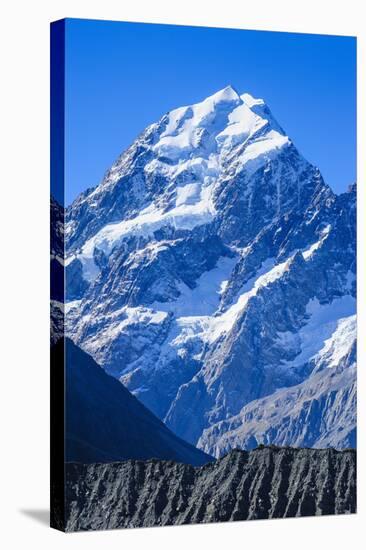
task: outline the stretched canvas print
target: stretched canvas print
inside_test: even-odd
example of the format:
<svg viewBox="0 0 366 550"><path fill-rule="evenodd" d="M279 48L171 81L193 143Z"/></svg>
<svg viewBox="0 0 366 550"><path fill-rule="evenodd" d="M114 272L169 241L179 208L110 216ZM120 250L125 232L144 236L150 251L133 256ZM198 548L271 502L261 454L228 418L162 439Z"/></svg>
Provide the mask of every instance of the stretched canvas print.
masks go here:
<svg viewBox="0 0 366 550"><path fill-rule="evenodd" d="M155 526L352 513L356 512L356 213L355 134L356 38L345 37L68 19L51 24L51 526L67 531Z"/></svg>

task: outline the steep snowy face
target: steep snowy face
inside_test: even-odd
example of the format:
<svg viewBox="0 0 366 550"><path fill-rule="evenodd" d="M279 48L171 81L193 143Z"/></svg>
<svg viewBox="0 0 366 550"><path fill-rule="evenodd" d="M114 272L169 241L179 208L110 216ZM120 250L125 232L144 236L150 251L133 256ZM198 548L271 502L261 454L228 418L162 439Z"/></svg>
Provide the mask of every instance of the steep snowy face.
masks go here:
<svg viewBox="0 0 366 550"><path fill-rule="evenodd" d="M355 258L354 191L339 197L328 209L324 208L309 224L307 211L301 222L291 224L291 231L284 237L273 268L269 260L262 261L268 254L267 240L257 248L254 242L250 247L250 258L241 257L225 290L218 319L224 318L235 311L235 316L220 339L206 350L202 367L189 382L181 386L165 417L167 424L180 435L197 443L204 431L223 419L236 416L244 406L252 401L272 394L279 389L296 385L309 378L313 371L346 364L348 355L340 352L341 346L347 348L347 341L353 347L355 336L355 324L353 315L356 309L355 292ZM316 230L310 241L305 239L300 250L292 247L298 242L301 226L304 239L311 223ZM290 252L287 262L278 263L287 246ZM183 412L190 406L190 421ZM327 424L319 422L325 433ZM355 430L355 415L350 430ZM270 434L275 438L275 431L270 428ZM319 419L323 415L319 407ZM349 323L343 320L350 317Z"/></svg>
<svg viewBox="0 0 366 550"><path fill-rule="evenodd" d="M118 159L99 186L82 194L66 211L66 320L68 335L110 373L117 378L180 437L218 453L232 444L234 438L219 444L223 432L215 428L220 422L243 418L242 409L259 400L269 398L278 391L304 384L313 376L311 383L325 388L332 378L330 373L348 365L350 355L338 353L339 348L354 344L355 324L355 186L341 196L334 195L317 170L304 159L271 114L265 102L227 87L200 103L175 109L147 128ZM330 423L324 422L316 440L341 445L352 437L336 438L337 429L328 434ZM269 427L267 443L281 431L287 415L276 415L277 432ZM320 415L331 417L328 399L324 399ZM304 400L320 394L312 388L303 390ZM299 441L290 429L286 434L288 444ZM345 430L350 434L354 428L352 414ZM338 428L345 417L335 415ZM249 445L247 437L242 437L242 446Z"/></svg>

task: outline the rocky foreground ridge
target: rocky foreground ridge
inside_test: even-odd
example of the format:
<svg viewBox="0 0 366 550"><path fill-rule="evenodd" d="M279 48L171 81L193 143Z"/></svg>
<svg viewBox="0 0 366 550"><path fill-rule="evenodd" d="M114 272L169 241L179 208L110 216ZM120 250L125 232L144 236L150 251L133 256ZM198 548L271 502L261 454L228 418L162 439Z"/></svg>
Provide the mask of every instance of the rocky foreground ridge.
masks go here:
<svg viewBox="0 0 366 550"><path fill-rule="evenodd" d="M65 526L67 531L159 526L244 520L352 513L356 512L356 452L352 450L337 451L333 449L306 449L270 446L258 448L249 452L234 450L216 462L199 467L168 461L149 460L87 465L74 463L66 464L66 499L67 505Z"/></svg>

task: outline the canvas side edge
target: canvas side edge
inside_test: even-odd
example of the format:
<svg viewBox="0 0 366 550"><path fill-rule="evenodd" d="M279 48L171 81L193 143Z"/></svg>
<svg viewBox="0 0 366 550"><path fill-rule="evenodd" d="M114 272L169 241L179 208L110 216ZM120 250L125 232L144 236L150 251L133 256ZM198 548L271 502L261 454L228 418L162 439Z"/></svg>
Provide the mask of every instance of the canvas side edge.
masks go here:
<svg viewBox="0 0 366 550"><path fill-rule="evenodd" d="M50 118L51 122L50 133L51 148L50 153L50 207L51 211L50 222L51 245L50 292L51 301L50 306L51 325L50 382L50 526L61 531L65 531L65 443L64 434L65 422L64 417L65 413L64 396L65 387L64 378L64 370L65 353L56 352L52 345L58 337L59 331L64 332L64 296L64 241L63 237L64 219L64 177L65 171L64 160L65 138L65 20L51 23L50 32L51 62L50 71L51 105ZM60 225L62 230L57 232Z"/></svg>

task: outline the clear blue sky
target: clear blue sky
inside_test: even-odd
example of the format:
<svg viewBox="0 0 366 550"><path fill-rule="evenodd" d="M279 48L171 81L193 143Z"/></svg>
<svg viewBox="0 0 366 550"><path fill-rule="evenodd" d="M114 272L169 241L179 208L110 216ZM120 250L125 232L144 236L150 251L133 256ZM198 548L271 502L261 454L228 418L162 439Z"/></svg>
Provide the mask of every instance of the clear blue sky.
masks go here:
<svg viewBox="0 0 366 550"><path fill-rule="evenodd" d="M147 125L157 120L166 112L176 107L197 102L230 83L241 93L246 92L265 99L274 115L305 157L319 167L325 179L336 192L343 192L356 177L356 39L345 37L144 24L68 19L66 26L66 204L70 203L80 192L99 183L105 172L119 155Z"/></svg>

